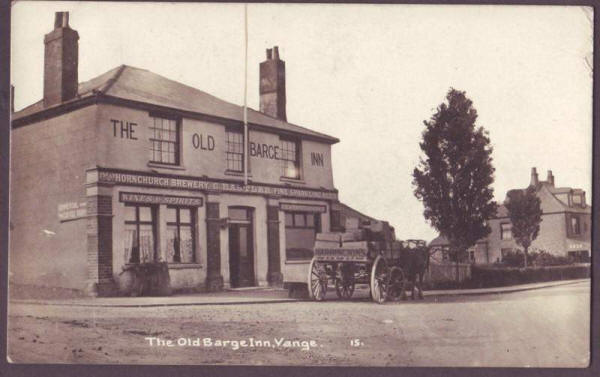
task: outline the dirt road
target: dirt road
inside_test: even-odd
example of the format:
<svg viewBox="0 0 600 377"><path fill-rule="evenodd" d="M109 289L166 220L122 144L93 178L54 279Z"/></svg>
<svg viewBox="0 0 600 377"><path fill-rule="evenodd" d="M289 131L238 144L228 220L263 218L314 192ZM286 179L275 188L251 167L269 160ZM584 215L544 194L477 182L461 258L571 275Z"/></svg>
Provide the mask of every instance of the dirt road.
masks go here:
<svg viewBox="0 0 600 377"><path fill-rule="evenodd" d="M263 304L136 308L99 308L14 304L9 307L9 355L13 362L37 363L56 362L60 363L221 364L286 365L433 366L539 366L586 367L589 359L589 314L590 292L589 281L577 284L516 293L452 297L378 305L366 300Z"/></svg>

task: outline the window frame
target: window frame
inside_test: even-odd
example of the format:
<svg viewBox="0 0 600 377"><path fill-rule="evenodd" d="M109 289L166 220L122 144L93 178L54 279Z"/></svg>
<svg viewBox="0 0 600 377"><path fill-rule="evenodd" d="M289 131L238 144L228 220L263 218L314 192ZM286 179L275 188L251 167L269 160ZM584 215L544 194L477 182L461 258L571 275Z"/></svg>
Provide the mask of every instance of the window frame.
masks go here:
<svg viewBox="0 0 600 377"><path fill-rule="evenodd" d="M140 225L151 225L152 229L153 243L153 261L158 261L157 236L157 208L155 205L136 203L125 203L126 207L135 207L135 220L125 220L123 224L136 226L137 246L137 260L133 260L134 254L132 250L127 263L130 264L141 264L140 243ZM151 221L140 221L140 207L150 208L151 214Z"/></svg>
<svg viewBox="0 0 600 377"><path fill-rule="evenodd" d="M503 240L511 240L513 239L512 228L512 223L508 222L503 222L505 223L500 223L500 239ZM509 225L510 227L510 229L506 230L502 227L505 225ZM505 237L505 233L507 233L510 232L510 237Z"/></svg>
<svg viewBox="0 0 600 377"><path fill-rule="evenodd" d="M195 264L197 259L196 256L196 225L197 221L196 216L196 207L178 206L167 206L167 209L175 209L176 218L175 222L166 221L167 228L170 226L175 226L177 230L177 239L181 240L181 225L189 226L191 230L192 242L192 261L188 262L183 262L181 259L181 254L180 241L177 245L177 248L173 257L173 261L167 263L182 264ZM186 209L190 211L190 223L185 223L181 222L180 217L181 219L180 212L181 209ZM167 259L168 262L168 256Z"/></svg>
<svg viewBox="0 0 600 377"><path fill-rule="evenodd" d="M181 132L181 118L179 117L162 114L150 113L153 123L150 128L152 133L149 138L150 144L150 150L151 154L149 163L171 166L181 166L181 143L182 139ZM175 122L175 141L167 140L160 138L161 139L156 138L156 130L159 130L156 126L156 119L166 120ZM166 143L173 144L174 148L173 155L174 153L174 162L168 162L162 161L162 143ZM161 147L160 151L161 160L155 160L155 152L159 151L154 149L155 143L156 142L160 143ZM164 127L159 129L163 131ZM169 128L168 132L172 132Z"/></svg>
<svg viewBox="0 0 600 377"><path fill-rule="evenodd" d="M225 142L226 144L225 153L226 171L233 173L244 173L244 161L245 157L244 144L244 133L236 129L230 128L226 128L226 138ZM230 150L230 146L237 143L230 141L230 134L236 134L240 136L241 143L238 144L241 146L241 152L237 152ZM230 155L237 155L241 156L240 161L240 170L230 168L229 162L235 162L239 161L230 159ZM248 164L248 170L250 170L249 163Z"/></svg>
<svg viewBox="0 0 600 377"><path fill-rule="evenodd" d="M299 181L302 180L301 142L298 138L286 137L280 136L281 160L281 178L284 179ZM296 170L296 176L290 176L286 174L287 170L287 162L293 162L295 166ZM295 157L294 161L286 157L289 155L290 150L285 148L286 143L290 143L294 145L295 149L294 151Z"/></svg>
<svg viewBox="0 0 600 377"><path fill-rule="evenodd" d="M581 221L579 217L579 216L570 215L570 220L571 218L570 225L570 230L572 235L577 236L581 235L582 234L581 229Z"/></svg>

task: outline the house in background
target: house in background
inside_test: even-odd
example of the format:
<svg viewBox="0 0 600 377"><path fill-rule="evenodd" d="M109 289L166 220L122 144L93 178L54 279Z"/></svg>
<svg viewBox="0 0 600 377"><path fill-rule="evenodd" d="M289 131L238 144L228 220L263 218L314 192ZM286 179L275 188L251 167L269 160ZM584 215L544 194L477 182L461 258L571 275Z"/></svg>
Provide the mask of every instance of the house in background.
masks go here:
<svg viewBox="0 0 600 377"><path fill-rule="evenodd" d="M587 204L585 192L581 189L568 187L556 187L552 171L548 171L546 181L540 181L536 169L532 167L530 185L536 188L536 192L541 201L542 217L539 234L530 247L529 251L544 251L557 256L567 256L578 262L589 262L591 255L591 206ZM488 221L491 229L491 233L468 250L468 262L478 264L500 262L507 252L523 248L517 245L512 235L512 227L506 206L502 204L498 208L496 216ZM447 239L441 235L428 244L434 252L432 256L433 261L450 262Z"/></svg>

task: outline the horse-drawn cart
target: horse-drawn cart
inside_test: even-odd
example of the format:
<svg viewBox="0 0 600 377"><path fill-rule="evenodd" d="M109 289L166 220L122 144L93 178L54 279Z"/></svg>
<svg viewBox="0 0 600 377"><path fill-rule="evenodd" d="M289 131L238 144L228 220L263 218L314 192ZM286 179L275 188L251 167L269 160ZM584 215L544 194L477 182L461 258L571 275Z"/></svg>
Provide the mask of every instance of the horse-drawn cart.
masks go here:
<svg viewBox="0 0 600 377"><path fill-rule="evenodd" d="M313 257L309 266L308 277L308 289L310 298L319 301L324 300L329 286L333 286L339 298L348 299L352 297L356 284L369 284L371 297L376 303L382 303L389 299L396 298L403 294L407 275L406 268L411 268L412 256L417 250L426 250L425 241L417 240L397 241L393 239L393 231L389 231L389 226L385 223L378 222L370 226L343 233L328 233L318 234L315 244Z"/></svg>

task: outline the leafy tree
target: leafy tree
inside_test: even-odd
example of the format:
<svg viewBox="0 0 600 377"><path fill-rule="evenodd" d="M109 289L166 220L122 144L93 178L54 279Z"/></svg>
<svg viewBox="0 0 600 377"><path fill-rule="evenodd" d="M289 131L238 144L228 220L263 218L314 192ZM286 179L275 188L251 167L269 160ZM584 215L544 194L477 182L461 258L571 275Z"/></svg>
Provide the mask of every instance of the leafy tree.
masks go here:
<svg viewBox="0 0 600 377"><path fill-rule="evenodd" d="M542 219L541 200L536 194L536 187L530 186L524 190L512 190L508 192L505 204L512 224L512 234L516 243L524 249L524 266L527 267L528 263L528 249L531 244L537 237Z"/></svg>
<svg viewBox="0 0 600 377"><path fill-rule="evenodd" d="M456 277L458 281L458 264L468 248L475 245L476 241L488 235L491 231L486 220L495 215L497 206L493 199L493 189L491 185L494 180L491 154L492 150L487 131L475 125L477 114L471 100L466 97L464 92L451 88L446 96L446 102L441 104L429 121L424 121L425 129L422 135L421 149L424 154L420 159L420 163L413 172L414 195L424 203L424 216L437 231L448 239L450 250L456 260Z"/></svg>

